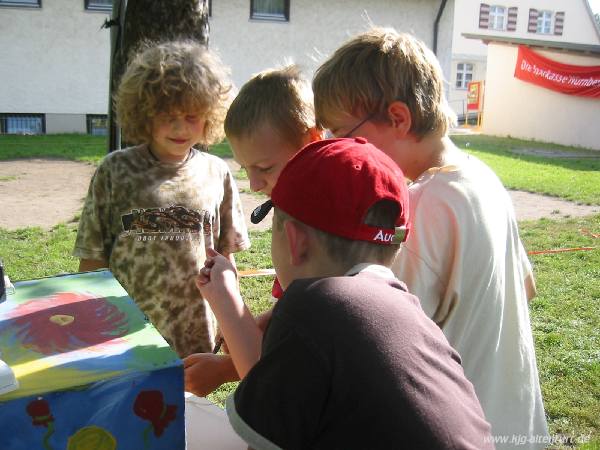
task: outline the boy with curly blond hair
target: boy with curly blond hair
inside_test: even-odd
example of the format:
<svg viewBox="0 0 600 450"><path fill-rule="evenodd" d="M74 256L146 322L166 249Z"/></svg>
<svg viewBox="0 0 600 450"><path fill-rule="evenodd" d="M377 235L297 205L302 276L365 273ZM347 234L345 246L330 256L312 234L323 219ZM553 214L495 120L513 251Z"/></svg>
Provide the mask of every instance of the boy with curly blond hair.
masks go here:
<svg viewBox="0 0 600 450"><path fill-rule="evenodd" d="M125 140L136 146L113 152L103 159L92 178L80 222L73 254L80 258L80 271L109 268L145 314L182 358L196 352L209 352L214 344L216 330L214 317L207 303L200 298L194 280L210 247L222 252L233 262L233 253L247 248L249 243L237 187L225 161L194 148L197 143L206 147L223 139L223 121L226 113L231 85L224 67L216 55L192 40L146 45L134 56L121 80L115 99L117 115Z"/></svg>

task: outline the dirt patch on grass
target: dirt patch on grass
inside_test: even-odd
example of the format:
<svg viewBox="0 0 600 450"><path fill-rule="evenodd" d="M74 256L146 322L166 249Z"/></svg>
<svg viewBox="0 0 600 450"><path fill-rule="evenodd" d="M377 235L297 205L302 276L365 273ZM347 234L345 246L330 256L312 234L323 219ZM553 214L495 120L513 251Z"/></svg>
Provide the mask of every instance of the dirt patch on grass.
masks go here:
<svg viewBox="0 0 600 450"><path fill-rule="evenodd" d="M37 226L48 229L59 223L73 221L82 207L90 179L95 169L94 165L61 160L32 159L26 160L0 161L0 227L11 230L28 227Z"/></svg>
<svg viewBox="0 0 600 450"><path fill-rule="evenodd" d="M600 159L600 152L583 150L579 151L566 151L559 149L526 148L516 148L510 150L512 153L522 155L528 155L546 158L573 159Z"/></svg>
<svg viewBox="0 0 600 450"><path fill-rule="evenodd" d="M47 230L60 223L66 223L74 221L80 212L87 192L88 185L95 168L89 164L61 160L32 159L24 160L0 161L0 228L12 230L21 228L37 226ZM581 205L551 197L511 190L518 220L532 220L544 217L555 218L574 216L581 216L600 213L600 206ZM247 218L255 207L265 201L265 197L250 192L248 181L239 180L240 195L245 214ZM270 228L271 218L267 218L258 225L251 224L247 219L248 228L252 230L262 230ZM232 172L236 173L240 167L232 160L227 160Z"/></svg>
<svg viewBox="0 0 600 450"><path fill-rule="evenodd" d="M11 230L37 226L47 230L60 223L69 223L77 220L87 193L88 186L95 169L94 165L70 161L49 159L18 160L0 161L0 228ZM238 184L241 191L240 195L244 211L247 218L254 208L265 201L264 197L249 193L248 181L241 180ZM270 227L271 220L267 218L257 225L247 222L250 230L263 230ZM235 163L231 161L230 166L235 169ZM240 169L238 165L233 173Z"/></svg>

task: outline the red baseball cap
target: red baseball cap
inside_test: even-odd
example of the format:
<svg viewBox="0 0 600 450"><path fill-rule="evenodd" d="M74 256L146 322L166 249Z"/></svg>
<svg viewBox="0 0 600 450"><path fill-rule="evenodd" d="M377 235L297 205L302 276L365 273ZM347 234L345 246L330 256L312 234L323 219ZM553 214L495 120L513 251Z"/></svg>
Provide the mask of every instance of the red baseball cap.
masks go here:
<svg viewBox="0 0 600 450"><path fill-rule="evenodd" d="M407 238L409 226L409 216L408 191L403 173L393 160L362 137L352 138L328 139L314 142L301 149L284 167L271 194L271 199L253 211L251 221L256 224L265 217L273 205L303 223L325 232L353 240L367 241L380 244L398 244ZM385 228L364 224L367 211L380 200L389 200L397 204L399 212L395 222L395 228Z"/></svg>

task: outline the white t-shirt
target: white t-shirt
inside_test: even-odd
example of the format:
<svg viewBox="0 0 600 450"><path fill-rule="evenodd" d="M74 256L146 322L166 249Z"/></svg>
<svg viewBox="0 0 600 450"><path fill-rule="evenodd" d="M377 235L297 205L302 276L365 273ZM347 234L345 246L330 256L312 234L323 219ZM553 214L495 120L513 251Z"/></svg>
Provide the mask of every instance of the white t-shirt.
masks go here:
<svg viewBox="0 0 600 450"><path fill-rule="evenodd" d="M520 239L513 206L509 195L493 171L479 160L462 152L455 165L430 169L413 182L409 188L412 229L393 266L394 272L420 300L425 313L441 327L449 342L460 354L466 376L473 384L497 442L497 448L544 448L543 444L536 444L548 434L540 388L524 281L532 269Z"/></svg>

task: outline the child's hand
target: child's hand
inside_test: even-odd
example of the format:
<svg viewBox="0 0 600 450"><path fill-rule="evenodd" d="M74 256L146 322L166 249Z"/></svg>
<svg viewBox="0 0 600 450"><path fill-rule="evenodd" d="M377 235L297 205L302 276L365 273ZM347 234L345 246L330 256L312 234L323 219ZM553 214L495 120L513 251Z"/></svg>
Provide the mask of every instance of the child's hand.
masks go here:
<svg viewBox="0 0 600 450"><path fill-rule="evenodd" d="M237 291L237 272L235 267L229 259L215 251L213 248L207 248L207 258L204 265L196 279L196 284L202 295L209 303L216 301L221 297L229 293Z"/></svg>
<svg viewBox="0 0 600 450"><path fill-rule="evenodd" d="M190 355L183 360L184 366L185 391L193 393L198 396L206 396L215 390L225 382L235 381L239 379L231 358L224 355L215 355L207 353L200 353Z"/></svg>

